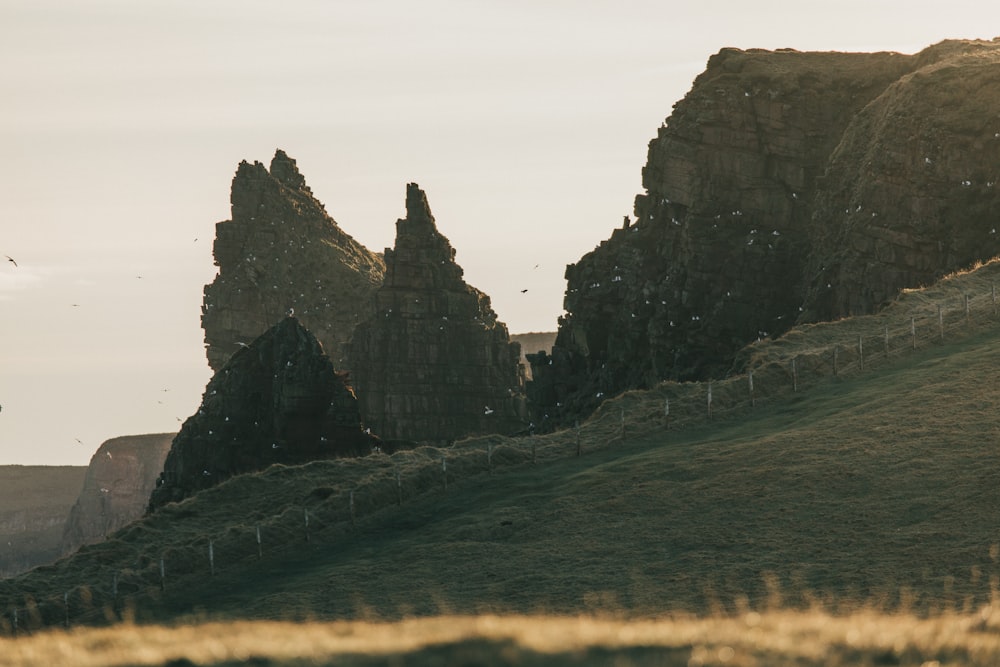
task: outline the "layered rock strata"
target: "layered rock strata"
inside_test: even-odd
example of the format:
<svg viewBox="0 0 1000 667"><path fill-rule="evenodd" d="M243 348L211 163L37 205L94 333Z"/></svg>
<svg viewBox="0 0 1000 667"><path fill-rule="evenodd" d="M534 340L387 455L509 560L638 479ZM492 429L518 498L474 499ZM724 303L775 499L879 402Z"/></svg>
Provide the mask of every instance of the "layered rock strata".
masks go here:
<svg viewBox="0 0 1000 667"><path fill-rule="evenodd" d="M313 332L339 367L344 344L357 324L368 317L373 291L381 284L385 262L343 231L314 196L292 159L278 149L267 170L262 163L240 163L231 186L232 219L217 224L213 255L220 271L214 281L205 287L202 317L208 361L212 369L218 371L237 349L258 337L291 310Z"/></svg>
<svg viewBox="0 0 1000 667"><path fill-rule="evenodd" d="M636 197L634 215L594 250L566 269L565 311L552 353L531 356L534 379L528 392L539 412L564 420L590 412L605 396L668 379L684 380L720 377L729 371L736 351L755 338L778 335L795 323L870 312L893 298L901 288L925 284L944 274L1000 252L995 222L997 166L1000 162L1000 45L995 42L945 42L912 56L890 53L856 54L722 49L711 61L650 143L643 179L644 193Z"/></svg>
<svg viewBox="0 0 1000 667"><path fill-rule="evenodd" d="M104 442L91 458L80 494L70 511L62 532L61 550L63 554L74 552L81 546L101 541L113 532L139 518L144 514L151 493L176 434L166 433L118 437Z"/></svg>
<svg viewBox="0 0 1000 667"><path fill-rule="evenodd" d="M235 475L261 470L274 463L297 464L325 458L367 455L379 442L362 427L357 401L345 374L337 372L316 338L294 317L286 317L250 344L237 352L210 380L198 412L187 420L174 440L149 501L149 510L180 500Z"/></svg>
<svg viewBox="0 0 1000 667"><path fill-rule="evenodd" d="M506 326L498 320L487 295L463 282L463 270L455 261L455 250L437 228L424 192L412 182L406 190L406 217L397 221L395 247L385 250L386 271L384 285L375 293L374 317L356 328L350 345L348 359L365 422L384 439L441 442L479 433L513 433L527 427L519 346L510 342Z"/></svg>
<svg viewBox="0 0 1000 667"><path fill-rule="evenodd" d="M66 519L85 477L87 468L80 466L36 466L0 465L0 578L11 577L41 565L55 561L61 555L60 540Z"/></svg>

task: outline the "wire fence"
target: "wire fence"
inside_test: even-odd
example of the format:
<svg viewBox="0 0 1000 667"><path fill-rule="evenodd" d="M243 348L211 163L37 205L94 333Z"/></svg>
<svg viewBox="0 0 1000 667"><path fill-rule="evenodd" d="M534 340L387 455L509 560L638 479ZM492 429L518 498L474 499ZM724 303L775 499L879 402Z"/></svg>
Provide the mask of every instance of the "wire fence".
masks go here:
<svg viewBox="0 0 1000 667"><path fill-rule="evenodd" d="M632 439L656 435L669 438L671 432L749 412L831 379L855 376L887 365L915 351L959 340L1000 323L996 282L956 278L940 282L932 291L909 292L878 314L834 322L797 327L779 339L751 345L744 354L746 373L717 381L693 383L664 382L650 390L626 392L604 402L586 422L560 432L511 438L495 435L467 439L447 448L426 447L353 459L317 462L294 468L275 467L261 473L230 479L222 485L236 484L245 498L268 498L281 511L269 514L265 504L248 502L243 522L231 524L231 507L209 517L219 486L181 503L169 505L118 532L104 542L82 548L72 560L46 566L15 579L0 582L0 598L7 606L0 621L0 634L19 635L47 628L111 623L124 619L154 618L173 593L199 585L199 580L252 566L255 561L272 562L314 540L326 543L350 537L360 524L415 499L449 491L456 482L522 466L576 457ZM304 497L284 497L288 476L305 477L317 486ZM80 573L80 583L53 595L52 576L65 581L69 567ZM182 533L185 518L201 516L197 529ZM1000 262L985 266L989 274L1000 273ZM222 528L207 531L205 522Z"/></svg>

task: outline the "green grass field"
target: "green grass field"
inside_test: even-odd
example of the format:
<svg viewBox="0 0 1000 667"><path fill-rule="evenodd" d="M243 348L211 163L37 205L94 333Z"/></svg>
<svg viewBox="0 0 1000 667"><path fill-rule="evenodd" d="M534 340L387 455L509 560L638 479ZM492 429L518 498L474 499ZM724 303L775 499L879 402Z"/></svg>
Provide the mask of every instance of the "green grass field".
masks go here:
<svg viewBox="0 0 1000 667"><path fill-rule="evenodd" d="M665 385L608 401L581 429L579 457L574 430L526 439L491 437L464 441L447 450L420 450L265 471L235 479L162 511L53 566L0 583L0 610L18 608L18 639L1 640L0 664L53 664L51 650L74 656L73 664L239 664L253 656L261 664L507 664L768 665L1000 665L1000 321L982 301L1000 270L996 262L927 290L907 294L881 315L799 328L782 340L751 346L742 363L758 373L754 407L750 404L745 375L715 384L716 409L709 419L702 385ZM873 337L864 347L877 351L889 330L890 353L871 353L863 367L850 345L861 336ZM910 316L932 313L915 349L910 345ZM834 343L843 345L837 375L818 373ZM974 291L979 308L966 316L953 297ZM793 391L787 364L801 359L798 391ZM5 613L4 634L13 634L12 613ZM670 429L661 411L671 400ZM950 304L937 321L936 303Z"/></svg>

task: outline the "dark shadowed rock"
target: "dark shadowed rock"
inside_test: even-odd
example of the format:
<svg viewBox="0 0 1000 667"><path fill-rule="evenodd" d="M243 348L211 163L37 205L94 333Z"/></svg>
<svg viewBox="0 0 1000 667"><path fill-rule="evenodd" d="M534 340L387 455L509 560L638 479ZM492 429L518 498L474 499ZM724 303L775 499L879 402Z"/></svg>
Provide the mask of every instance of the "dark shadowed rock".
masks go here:
<svg viewBox="0 0 1000 667"><path fill-rule="evenodd" d="M437 229L424 192L415 184L407 185L406 218L398 220L395 248L385 250L386 270L384 283L375 296L375 316L356 329L349 349L349 363L365 422L383 438L417 441L445 441L473 434L517 431L526 427L519 345L510 342L506 326L498 320L487 295L466 284L449 241Z"/></svg>
<svg viewBox="0 0 1000 667"><path fill-rule="evenodd" d="M372 293L381 284L384 261L344 232L317 201L292 159L279 149L270 163L270 171L259 162L241 162L233 179L231 192L232 220L217 223L214 255L220 274L205 288L202 320L209 363L213 370L219 370L229 357L280 320L290 310L313 332L339 367L343 346L358 322L368 318Z"/></svg>
<svg viewBox="0 0 1000 667"><path fill-rule="evenodd" d="M357 402L345 374L337 372L315 337L294 317L286 317L245 348L238 351L208 383L199 411L187 420L174 441L149 502L150 511L169 502L178 501L235 475L260 470L274 463L299 464L318 459L369 454L379 440L362 429Z"/></svg>
<svg viewBox="0 0 1000 667"><path fill-rule="evenodd" d="M590 412L603 398L665 379L688 380L725 376L738 349L758 338L781 334L795 323L870 312L892 299L903 288L925 284L944 274L1000 252L996 222L1000 128L995 110L1000 102L1000 44L993 42L945 42L912 56L890 53L856 54L724 49L712 58L650 144L642 181L646 191L635 199L635 223L615 229L610 238L566 270L565 312L552 353L531 358L534 378L528 394L538 409L565 421Z"/></svg>
<svg viewBox="0 0 1000 667"><path fill-rule="evenodd" d="M76 551L80 546L97 542L143 515L176 433L118 437L104 442L91 459L80 494L70 511L62 533L61 552L67 554Z"/></svg>

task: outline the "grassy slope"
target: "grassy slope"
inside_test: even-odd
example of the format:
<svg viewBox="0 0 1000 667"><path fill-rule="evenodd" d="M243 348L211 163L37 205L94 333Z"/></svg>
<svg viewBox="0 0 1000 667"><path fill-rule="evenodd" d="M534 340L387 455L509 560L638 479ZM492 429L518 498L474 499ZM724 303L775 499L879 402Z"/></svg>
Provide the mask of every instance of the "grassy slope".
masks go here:
<svg viewBox="0 0 1000 667"><path fill-rule="evenodd" d="M1000 330L994 323L983 323L975 332L947 345L934 344L864 371L815 382L808 389L719 412L714 420L690 418L683 429L655 430L614 441L616 407L628 405L631 415L653 413L665 394L677 397L702 390L686 385L627 395L600 411L584 432L584 456L575 459L572 432L519 441L498 438L463 442L448 452L450 487L442 489L439 451L427 449L349 461L321 462L238 478L157 514L74 558L0 585L0 608L23 604L27 595L41 601L70 590L74 620L97 622L107 613L109 572L120 572L121 609L141 620L216 619L391 619L442 614L610 614L630 619L676 612L744 614L749 609L809 607L839 614L869 609L936 615L956 610L960 634L976 626L980 605L996 600L1000 581L1000 461L997 457ZM796 332L792 338L842 332L849 340L874 323L863 318ZM750 366L765 370L784 342L752 353ZM155 561L162 554L169 564L166 591L158 592ZM209 576L205 548L209 536L216 541L217 574ZM403 471L405 503L397 508L392 473ZM251 528L263 525L265 556L258 562ZM496 474L485 473L486 443L495 443ZM349 490L356 491L357 524L351 527L346 500ZM312 512L310 541L303 539L302 508ZM51 621L59 614L42 609L33 616ZM993 280L999 267L992 265L978 277ZM530 442L537 446L539 464L530 464ZM736 390L719 383L718 398ZM672 416L687 404L675 397Z"/></svg>

